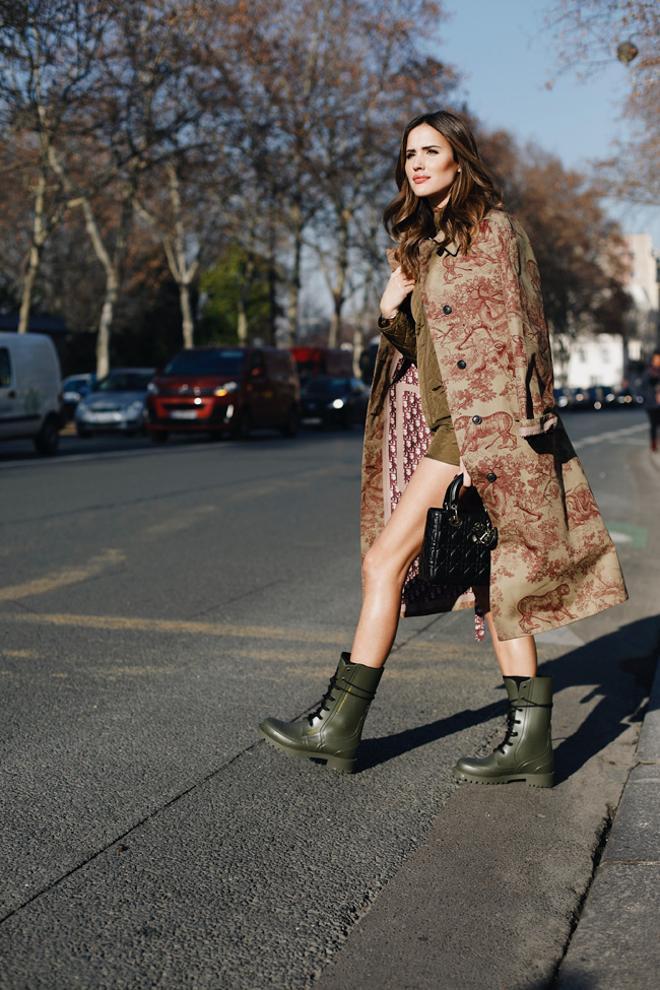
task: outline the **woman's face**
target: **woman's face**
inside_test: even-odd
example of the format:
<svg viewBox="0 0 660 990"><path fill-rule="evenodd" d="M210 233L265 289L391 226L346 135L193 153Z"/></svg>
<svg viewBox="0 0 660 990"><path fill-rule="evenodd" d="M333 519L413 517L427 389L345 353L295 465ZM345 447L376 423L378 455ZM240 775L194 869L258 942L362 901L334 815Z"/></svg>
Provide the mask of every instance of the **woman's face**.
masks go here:
<svg viewBox="0 0 660 990"><path fill-rule="evenodd" d="M406 176L412 190L416 196L427 198L432 209L444 205L448 199L449 191L459 168L453 157L453 152L451 146L445 137L428 124L421 124L410 131L407 139L405 168Z"/></svg>

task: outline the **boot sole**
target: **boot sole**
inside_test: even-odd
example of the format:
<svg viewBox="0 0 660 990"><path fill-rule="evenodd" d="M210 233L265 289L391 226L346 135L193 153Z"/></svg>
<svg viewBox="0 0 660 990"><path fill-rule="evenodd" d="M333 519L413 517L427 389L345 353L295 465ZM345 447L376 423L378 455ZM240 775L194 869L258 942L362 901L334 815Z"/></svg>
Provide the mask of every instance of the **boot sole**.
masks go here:
<svg viewBox="0 0 660 990"><path fill-rule="evenodd" d="M284 753L293 758L306 760L315 764L323 766L341 773L353 773L357 763L357 758L348 758L306 750L301 750L281 744L260 729L262 735L268 744L275 749Z"/></svg>
<svg viewBox="0 0 660 990"><path fill-rule="evenodd" d="M554 773L538 774L516 774L504 775L497 777L484 777L476 775L470 775L463 771L453 770L454 776L458 781L472 783L488 785L522 782L527 783L529 786L543 788L552 788L554 781Z"/></svg>

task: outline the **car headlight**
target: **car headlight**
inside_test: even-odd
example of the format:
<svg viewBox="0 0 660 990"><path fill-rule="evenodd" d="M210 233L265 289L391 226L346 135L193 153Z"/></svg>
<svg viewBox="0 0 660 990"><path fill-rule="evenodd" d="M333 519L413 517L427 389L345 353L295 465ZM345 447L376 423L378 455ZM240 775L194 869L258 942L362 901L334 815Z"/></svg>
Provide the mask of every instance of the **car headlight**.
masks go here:
<svg viewBox="0 0 660 990"><path fill-rule="evenodd" d="M223 397L233 392L237 391L239 387L237 382L231 381L217 387L213 391L213 395L217 397Z"/></svg>
<svg viewBox="0 0 660 990"><path fill-rule="evenodd" d="M126 409L126 415L132 418L139 416L143 412L144 406L143 401L138 400L131 403Z"/></svg>
<svg viewBox="0 0 660 990"><path fill-rule="evenodd" d="M159 394L159 388L155 383L151 382L147 386L147 392L152 395L156 395Z"/></svg>
<svg viewBox="0 0 660 990"><path fill-rule="evenodd" d="M343 399L339 398L337 398L331 403L331 407L334 409L339 409L343 408L345 404Z"/></svg>
<svg viewBox="0 0 660 990"><path fill-rule="evenodd" d="M75 414L76 418L79 418L84 415L88 412L88 408L85 401L80 401L76 407Z"/></svg>

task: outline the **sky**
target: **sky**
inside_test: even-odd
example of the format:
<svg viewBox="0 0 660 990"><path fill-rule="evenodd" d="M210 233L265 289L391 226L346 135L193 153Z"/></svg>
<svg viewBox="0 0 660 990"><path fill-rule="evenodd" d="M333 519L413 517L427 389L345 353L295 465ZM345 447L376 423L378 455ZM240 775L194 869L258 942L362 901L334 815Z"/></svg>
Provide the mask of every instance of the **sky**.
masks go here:
<svg viewBox="0 0 660 990"><path fill-rule="evenodd" d="M459 94L488 128L506 128L522 141L532 140L548 151L557 154L566 166L588 168L588 160L611 155L611 141L625 133L625 122L621 120L621 108L627 88L627 69L613 57L611 65L592 78L580 80L572 73L564 72L557 78L556 38L544 27L544 18L553 5L552 0L444 0L444 8L450 16L442 29L443 45L438 55L458 68L462 76ZM645 208L608 200L608 212L619 221L626 233L646 231L652 233L655 250L660 250L660 209ZM549 79L555 80L552 90L545 87Z"/></svg>

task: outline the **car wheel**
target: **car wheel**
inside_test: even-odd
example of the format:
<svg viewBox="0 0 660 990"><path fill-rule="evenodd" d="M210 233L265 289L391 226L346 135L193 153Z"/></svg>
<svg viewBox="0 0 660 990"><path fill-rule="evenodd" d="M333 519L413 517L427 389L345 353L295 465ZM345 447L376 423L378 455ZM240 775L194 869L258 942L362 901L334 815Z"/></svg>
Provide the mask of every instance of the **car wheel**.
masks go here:
<svg viewBox="0 0 660 990"><path fill-rule="evenodd" d="M55 454L58 448L59 440L59 421L57 417L48 415L39 432L35 437L33 442L38 453L45 456L51 456Z"/></svg>
<svg viewBox="0 0 660 990"><path fill-rule="evenodd" d="M299 428L299 416L297 408L291 405L285 423L281 429L282 435L286 437L293 437L297 435Z"/></svg>
<svg viewBox="0 0 660 990"><path fill-rule="evenodd" d="M150 431L150 438L152 443L157 444L164 444L168 441L169 437L169 433L166 431L159 430L157 431Z"/></svg>

